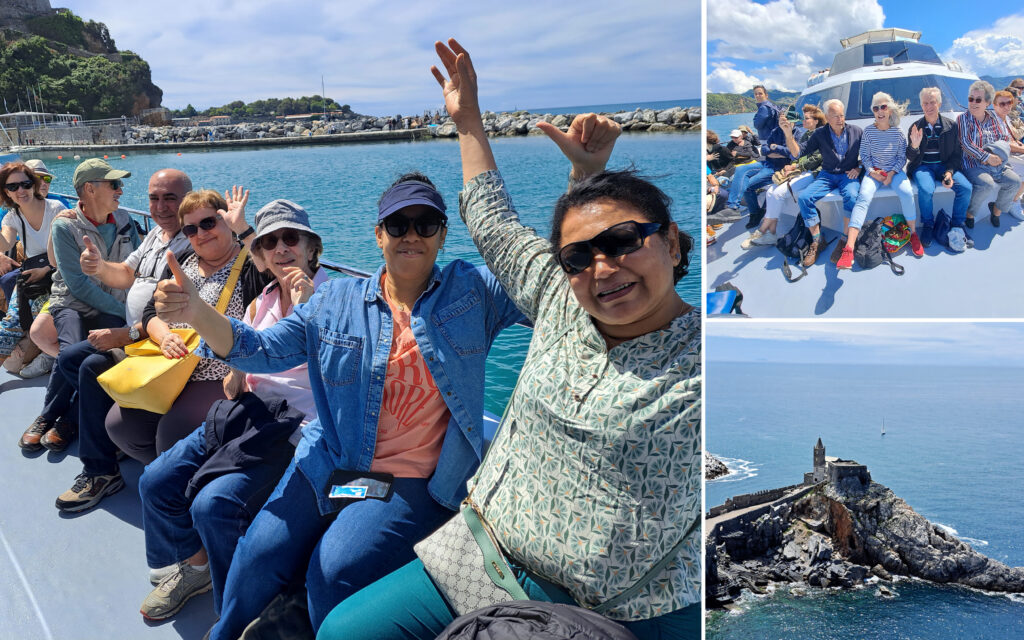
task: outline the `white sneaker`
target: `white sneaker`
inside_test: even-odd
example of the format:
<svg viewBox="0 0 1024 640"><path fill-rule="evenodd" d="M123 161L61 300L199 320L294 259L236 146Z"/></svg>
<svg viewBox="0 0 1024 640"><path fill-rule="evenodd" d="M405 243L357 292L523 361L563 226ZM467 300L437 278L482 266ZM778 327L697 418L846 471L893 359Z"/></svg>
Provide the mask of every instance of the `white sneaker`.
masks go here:
<svg viewBox="0 0 1024 640"><path fill-rule="evenodd" d="M761 237L763 233L758 229L756 229L750 233L747 239L744 240L741 244L741 248L745 250L752 248Z"/></svg>
<svg viewBox="0 0 1024 640"><path fill-rule="evenodd" d="M1024 220L1024 210L1022 210L1022 204L1020 200L1018 200L1013 202L1008 212L1012 216L1020 220Z"/></svg>
<svg viewBox="0 0 1024 640"><path fill-rule="evenodd" d="M772 232L766 232L768 233L763 233L757 238L752 240L752 243L759 246L774 246L777 242L778 238L776 234Z"/></svg>
<svg viewBox="0 0 1024 640"><path fill-rule="evenodd" d="M151 568L149 571L149 580L154 586L158 584L167 576L177 572L178 568L178 563L155 569Z"/></svg>
<svg viewBox="0 0 1024 640"><path fill-rule="evenodd" d="M49 373L52 369L56 359L44 353L41 353L27 365L22 368L19 374L22 378L34 378Z"/></svg>

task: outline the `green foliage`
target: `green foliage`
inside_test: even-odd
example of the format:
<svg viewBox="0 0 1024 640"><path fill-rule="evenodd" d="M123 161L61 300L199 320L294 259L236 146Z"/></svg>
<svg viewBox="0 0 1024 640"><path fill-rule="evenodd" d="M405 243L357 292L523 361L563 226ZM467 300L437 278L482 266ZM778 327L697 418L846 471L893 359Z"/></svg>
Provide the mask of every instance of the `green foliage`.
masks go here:
<svg viewBox="0 0 1024 640"><path fill-rule="evenodd" d="M85 27L83 20L69 10L63 9L52 15L39 16L28 19L27 24L31 32L42 37L76 47L83 48L87 45L83 34Z"/></svg>
<svg viewBox="0 0 1024 640"><path fill-rule="evenodd" d="M742 94L728 93L708 93L706 98L708 116L753 112L756 111L757 107L751 90ZM773 91L768 92L770 99L784 111L794 102L799 93L795 92Z"/></svg>
<svg viewBox="0 0 1024 640"><path fill-rule="evenodd" d="M190 103L184 110L172 110L173 117L211 116L224 115L231 116L235 119L266 119L281 115L287 115L313 113L321 113L324 109L324 99L320 96L305 96L298 98L273 98L246 103L240 100L234 101L219 107L212 107L197 113ZM328 97L325 108L329 111L343 111L347 113L351 113L350 105L340 105L334 100Z"/></svg>

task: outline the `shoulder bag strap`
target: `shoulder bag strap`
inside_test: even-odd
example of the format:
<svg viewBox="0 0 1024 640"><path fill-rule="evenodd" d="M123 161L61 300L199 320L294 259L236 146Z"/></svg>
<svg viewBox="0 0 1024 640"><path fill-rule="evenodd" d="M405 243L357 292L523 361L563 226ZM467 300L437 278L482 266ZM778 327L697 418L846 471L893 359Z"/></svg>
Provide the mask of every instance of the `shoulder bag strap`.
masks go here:
<svg viewBox="0 0 1024 640"><path fill-rule="evenodd" d="M511 570L504 556L495 543L472 503L469 503L462 508L461 512L484 558L484 569L493 582L498 586L508 592L511 597L516 600L528 600L529 598L516 579L515 575Z"/></svg>
<svg viewBox="0 0 1024 640"><path fill-rule="evenodd" d="M223 315L225 313L235 286L238 280L243 266L248 255L248 250L244 245L237 255L228 278L221 292L216 308L219 313Z"/></svg>

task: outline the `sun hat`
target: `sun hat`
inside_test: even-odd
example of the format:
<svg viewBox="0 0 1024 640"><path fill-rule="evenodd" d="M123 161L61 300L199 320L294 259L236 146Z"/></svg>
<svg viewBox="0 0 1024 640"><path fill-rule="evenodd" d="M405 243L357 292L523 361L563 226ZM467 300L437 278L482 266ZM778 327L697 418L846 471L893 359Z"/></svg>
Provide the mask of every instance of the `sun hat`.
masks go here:
<svg viewBox="0 0 1024 640"><path fill-rule="evenodd" d="M53 173L49 171L41 159L31 159L26 161L25 160L25 165L30 168L38 175L47 175L53 177Z"/></svg>
<svg viewBox="0 0 1024 640"><path fill-rule="evenodd" d="M309 227L309 217L307 212L299 205L289 200L277 199L263 206L256 214L255 220L256 224L254 241L259 238L280 229L290 228L305 232L319 238L321 237Z"/></svg>
<svg viewBox="0 0 1024 640"><path fill-rule="evenodd" d="M378 212L378 223L393 213L405 207L418 204L428 206L436 210L446 219L446 207L441 195L436 189L425 183L417 180L410 180L395 185L388 190L381 199Z"/></svg>
<svg viewBox="0 0 1024 640"><path fill-rule="evenodd" d="M730 136L731 137L742 137L743 133L740 129L735 129L731 131Z"/></svg>
<svg viewBox="0 0 1024 640"><path fill-rule="evenodd" d="M110 164L103 160L98 158L92 158L86 160L79 164L74 173L73 178L73 184L76 190L81 189L84 184L88 182L120 179L130 177L131 173L127 171L114 169Z"/></svg>

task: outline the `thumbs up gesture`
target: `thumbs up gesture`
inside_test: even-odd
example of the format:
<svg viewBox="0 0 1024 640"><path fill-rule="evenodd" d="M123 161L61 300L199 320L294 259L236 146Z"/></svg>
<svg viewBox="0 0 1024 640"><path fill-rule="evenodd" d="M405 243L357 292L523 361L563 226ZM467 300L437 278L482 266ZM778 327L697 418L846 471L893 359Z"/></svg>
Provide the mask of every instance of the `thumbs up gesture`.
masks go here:
<svg viewBox="0 0 1024 640"><path fill-rule="evenodd" d="M621 132L621 125L603 116L590 113L577 115L571 123L567 132L563 132L552 124L540 121L537 126L550 138L554 141L573 165L573 177L578 179L604 170L617 138Z"/></svg>
<svg viewBox="0 0 1024 640"><path fill-rule="evenodd" d="M168 265L174 278L160 281L154 293L154 302L158 317L166 323L177 322L192 323L194 314L202 301L194 284L183 272L181 267L173 253L168 251L166 255Z"/></svg>
<svg viewBox="0 0 1024 640"><path fill-rule="evenodd" d="M80 264L82 272L86 275L94 276L100 271L102 260L101 253L89 236L83 236L85 248L80 255Z"/></svg>

